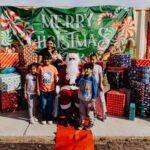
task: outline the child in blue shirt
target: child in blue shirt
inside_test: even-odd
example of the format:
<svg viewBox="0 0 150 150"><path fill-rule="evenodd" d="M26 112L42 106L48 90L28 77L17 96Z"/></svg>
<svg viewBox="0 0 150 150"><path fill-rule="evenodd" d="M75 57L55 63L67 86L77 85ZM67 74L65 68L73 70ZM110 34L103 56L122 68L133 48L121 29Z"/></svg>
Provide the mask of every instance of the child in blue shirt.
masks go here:
<svg viewBox="0 0 150 150"><path fill-rule="evenodd" d="M82 74L76 81L76 82L79 86L78 98L80 99L80 105L79 109L80 113L80 123L78 129L82 130L83 128L88 129L92 127L93 127L94 123L94 112L95 102L97 95L97 82L94 76L92 75L93 71L93 67L94 67L92 63L85 63L84 66ZM86 114L88 114L89 119L89 123L86 127L85 124L85 120Z"/></svg>

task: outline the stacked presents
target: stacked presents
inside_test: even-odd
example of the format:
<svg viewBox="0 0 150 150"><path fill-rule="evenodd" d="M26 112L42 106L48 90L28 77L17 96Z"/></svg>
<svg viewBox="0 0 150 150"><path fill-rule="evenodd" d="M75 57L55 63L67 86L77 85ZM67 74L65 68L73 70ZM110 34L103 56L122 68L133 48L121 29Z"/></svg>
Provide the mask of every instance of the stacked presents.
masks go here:
<svg viewBox="0 0 150 150"><path fill-rule="evenodd" d="M126 84L127 78L127 70L130 65L131 67L131 59L129 54L118 54L114 55L111 55L110 62L107 72L107 76L110 87L111 90L106 93L106 97L107 113L109 115L120 116L120 117L125 115L128 111L129 113L130 99L130 91L131 90L127 89L127 82Z"/></svg>
<svg viewBox="0 0 150 150"><path fill-rule="evenodd" d="M16 50L13 49L8 51L3 49L4 50L0 51L0 109L2 112L13 111L17 109L18 105L20 106L22 103L22 99L24 94L22 93L23 91L23 81L27 72L27 65L28 65L34 61L34 53L33 49L31 52L31 48L28 47L24 48L22 46L22 50L21 48ZM28 54L29 51L29 56Z"/></svg>
<svg viewBox="0 0 150 150"><path fill-rule="evenodd" d="M137 115L141 117L150 117L150 60L146 59L144 60L138 59L136 60L132 60L132 66L129 68L128 73L129 71L128 76L129 82L130 87L132 90L131 96L135 103L136 103Z"/></svg>
<svg viewBox="0 0 150 150"><path fill-rule="evenodd" d="M12 73L15 71L15 67L18 67L19 63L19 54L12 50L13 51L8 50L10 51L1 51L0 54L0 108L2 112L11 111L16 110L16 109L18 105L18 90L22 89L21 88L21 76L17 73Z"/></svg>
<svg viewBox="0 0 150 150"><path fill-rule="evenodd" d="M107 73L108 79L110 86L111 91L107 92L106 95L106 102L107 106L108 114L112 115L121 116L129 114L128 115L130 120L134 120L136 110L136 114L142 117L150 117L150 60L131 60L130 55L128 54L118 54L116 55L111 55L110 61L110 65L108 68ZM114 112L118 110L118 113ZM115 109L116 106L116 110Z"/></svg>

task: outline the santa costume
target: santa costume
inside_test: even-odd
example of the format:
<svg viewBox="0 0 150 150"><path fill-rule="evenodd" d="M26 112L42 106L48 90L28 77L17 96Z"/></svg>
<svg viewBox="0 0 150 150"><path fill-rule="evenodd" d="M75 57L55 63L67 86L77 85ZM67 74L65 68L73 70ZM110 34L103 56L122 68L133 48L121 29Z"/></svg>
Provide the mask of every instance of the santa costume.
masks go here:
<svg viewBox="0 0 150 150"><path fill-rule="evenodd" d="M68 126L73 115L74 113L75 117L78 117L79 115L79 107L78 90L78 86L76 84L76 80L80 73L79 69L79 65L80 61L79 54L77 53L71 52L73 53L68 53L67 58L66 56L66 61L65 65L62 66L59 72L59 80L58 82L60 86L60 106L63 112L66 117L66 123L65 121L66 126Z"/></svg>

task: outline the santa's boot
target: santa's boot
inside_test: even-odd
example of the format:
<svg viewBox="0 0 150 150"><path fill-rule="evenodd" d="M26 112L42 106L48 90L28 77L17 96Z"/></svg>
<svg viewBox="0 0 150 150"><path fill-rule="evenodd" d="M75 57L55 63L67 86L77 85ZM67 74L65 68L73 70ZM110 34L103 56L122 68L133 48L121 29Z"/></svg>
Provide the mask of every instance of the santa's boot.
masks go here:
<svg viewBox="0 0 150 150"><path fill-rule="evenodd" d="M66 126L70 126L70 125L72 114L71 108L64 110L63 111L66 118L64 124L64 126L68 127Z"/></svg>

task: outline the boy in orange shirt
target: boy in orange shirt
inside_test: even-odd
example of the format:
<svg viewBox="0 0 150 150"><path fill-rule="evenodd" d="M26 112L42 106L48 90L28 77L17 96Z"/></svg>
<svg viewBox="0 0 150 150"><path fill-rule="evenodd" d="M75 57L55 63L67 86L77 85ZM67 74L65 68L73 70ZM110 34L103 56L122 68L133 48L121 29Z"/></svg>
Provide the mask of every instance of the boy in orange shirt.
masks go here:
<svg viewBox="0 0 150 150"><path fill-rule="evenodd" d="M43 125L46 124L46 120L48 124L51 124L52 122L52 117L53 105L53 101L54 97L55 89L57 78L58 73L56 68L52 65L51 66L52 57L50 56L45 56L43 59L43 65L39 66L38 71L39 76L38 77L38 89L40 96L41 102L42 118L42 122L41 122Z"/></svg>

